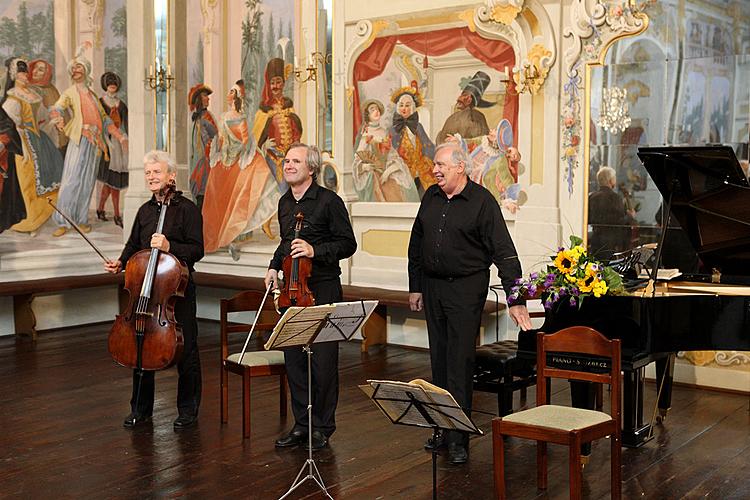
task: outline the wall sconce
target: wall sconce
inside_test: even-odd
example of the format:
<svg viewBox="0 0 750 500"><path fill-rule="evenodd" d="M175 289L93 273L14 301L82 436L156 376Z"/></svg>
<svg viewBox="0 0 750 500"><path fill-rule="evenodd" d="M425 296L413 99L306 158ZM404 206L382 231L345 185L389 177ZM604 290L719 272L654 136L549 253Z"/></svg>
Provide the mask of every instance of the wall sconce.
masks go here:
<svg viewBox="0 0 750 500"><path fill-rule="evenodd" d="M295 57L295 66L293 70L294 76L298 82L303 83L311 80L316 82L318 74L318 65L330 64L332 60L332 53L324 54L317 51L310 54L307 59L307 64L306 68L299 67Z"/></svg>
<svg viewBox="0 0 750 500"><path fill-rule="evenodd" d="M519 95L523 93L528 93L535 95L541 87L545 80L546 76L539 69L536 64L525 61L522 65L512 67L512 78L515 83L515 90L508 92L515 95Z"/></svg>
<svg viewBox="0 0 750 500"><path fill-rule="evenodd" d="M171 89L174 81L174 77L171 72L171 66L167 64L166 69L159 61L158 56L155 60L155 66L149 66L148 73L146 79L146 83L149 89L159 92L165 92L170 89Z"/></svg>

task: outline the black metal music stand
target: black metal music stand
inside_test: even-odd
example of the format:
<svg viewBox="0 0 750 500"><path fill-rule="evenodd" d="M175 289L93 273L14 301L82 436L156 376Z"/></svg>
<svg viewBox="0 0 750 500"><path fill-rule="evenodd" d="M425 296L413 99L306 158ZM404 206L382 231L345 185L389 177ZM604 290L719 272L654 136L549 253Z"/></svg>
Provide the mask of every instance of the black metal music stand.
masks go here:
<svg viewBox="0 0 750 500"><path fill-rule="evenodd" d="M394 424L429 428L433 429L433 443L437 440L439 431L454 430L480 435L484 434L463 411L450 393L438 387L421 380L416 380L408 383L396 381L385 381L369 380L367 385L360 387L390 420ZM437 500L437 447L432 447L432 474L433 500Z"/></svg>
<svg viewBox="0 0 750 500"><path fill-rule="evenodd" d="M308 375L308 457L288 490L279 500L286 498L307 480L312 480L323 492L327 497L333 500L312 457L312 383L311 368L312 344L326 342L349 340L366 320L377 305L377 301L360 301L355 302L306 307L291 307L287 309L275 328L269 340L264 346L266 350L300 346L307 353Z"/></svg>

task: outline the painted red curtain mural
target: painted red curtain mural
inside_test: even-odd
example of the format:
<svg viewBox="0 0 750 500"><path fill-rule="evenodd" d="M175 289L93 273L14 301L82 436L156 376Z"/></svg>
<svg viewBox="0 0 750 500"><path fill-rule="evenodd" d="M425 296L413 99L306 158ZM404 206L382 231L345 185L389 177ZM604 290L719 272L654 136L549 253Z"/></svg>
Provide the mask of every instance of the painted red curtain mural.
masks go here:
<svg viewBox="0 0 750 500"><path fill-rule="evenodd" d="M490 67L499 71L504 71L506 67L512 67L516 64L513 48L504 41L486 39L466 28L452 28L448 29L415 34L389 36L376 38L371 45L360 56L355 64L353 77L354 83L353 103L354 113L354 137L358 133L362 119L358 83L374 78L383 72L398 42L415 51L430 56L439 56L464 47L470 54ZM506 94L503 115L512 125L516 142L517 140L517 124L518 96Z"/></svg>

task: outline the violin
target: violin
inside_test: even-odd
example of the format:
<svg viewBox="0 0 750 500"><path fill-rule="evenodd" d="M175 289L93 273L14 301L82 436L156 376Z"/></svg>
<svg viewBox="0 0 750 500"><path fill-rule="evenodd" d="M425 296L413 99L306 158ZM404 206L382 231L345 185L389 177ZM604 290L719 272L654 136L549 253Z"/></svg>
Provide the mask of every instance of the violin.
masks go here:
<svg viewBox="0 0 750 500"><path fill-rule="evenodd" d="M128 260L125 271L125 289L129 295L128 303L122 313L116 317L108 338L109 351L114 361L123 366L137 369L141 374L143 370L160 370L173 366L179 359L184 345L182 329L176 321L174 312L176 297L184 297L190 275L188 269L176 256L153 247L137 252ZM164 187L160 195L163 200L156 232L162 233L167 209L175 192L175 185L171 183Z"/></svg>
<svg viewBox="0 0 750 500"><path fill-rule="evenodd" d="M283 259L282 268L284 279L278 301L278 307L288 307L293 306L306 307L315 305L315 301L312 293L308 287L307 281L312 272L312 259L308 257L301 257L293 258L289 255ZM296 221L295 228L294 239L299 238L304 218L303 213L299 212L295 217Z"/></svg>

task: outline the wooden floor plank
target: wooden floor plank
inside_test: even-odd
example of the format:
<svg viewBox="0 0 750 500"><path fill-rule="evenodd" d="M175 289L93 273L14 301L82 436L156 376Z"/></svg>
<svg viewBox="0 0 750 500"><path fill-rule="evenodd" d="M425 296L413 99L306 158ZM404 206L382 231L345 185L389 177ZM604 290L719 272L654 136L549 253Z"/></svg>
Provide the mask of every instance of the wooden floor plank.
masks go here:
<svg viewBox="0 0 750 500"><path fill-rule="evenodd" d="M240 378L230 374L229 424L219 424L219 353L217 325L206 322L200 325L203 395L199 426L176 434L171 427L176 414L176 369L157 373L157 398L152 424L129 431L120 424L128 411L131 371L113 364L106 352L107 324L42 333L37 341L0 338L0 498L130 498L151 497L228 498L277 498L287 490L308 455L302 449L276 450L272 442L292 425L292 416L280 420L277 404L278 382L273 376L253 380L251 440L241 440ZM340 345L340 397L336 429L329 448L315 455L316 463L334 498L375 498L418 499L431 497L431 455L421 448L430 431L390 424L356 386L371 378L406 380L430 377L428 353L394 346L372 348L369 354L360 354L358 344L348 343ZM623 449L623 491L626 498L750 498L750 417L745 396L676 387L669 419L655 429L655 438L640 449ZM469 464L459 467L450 466L442 455L437 459L440 498L480 500L493 497L490 421L497 409L496 395L476 392L474 419L486 435L471 438ZM507 481L511 499L568 498L567 452L563 447L550 446L549 491L536 490L534 443L510 438L506 443ZM609 498L609 441L596 442L583 475L584 498ZM569 394L566 383L553 384L553 402L568 404ZM309 481L296 492L294 498L323 498ZM653 386L647 386L646 407L654 403ZM532 406L536 395L531 388L526 403Z"/></svg>

